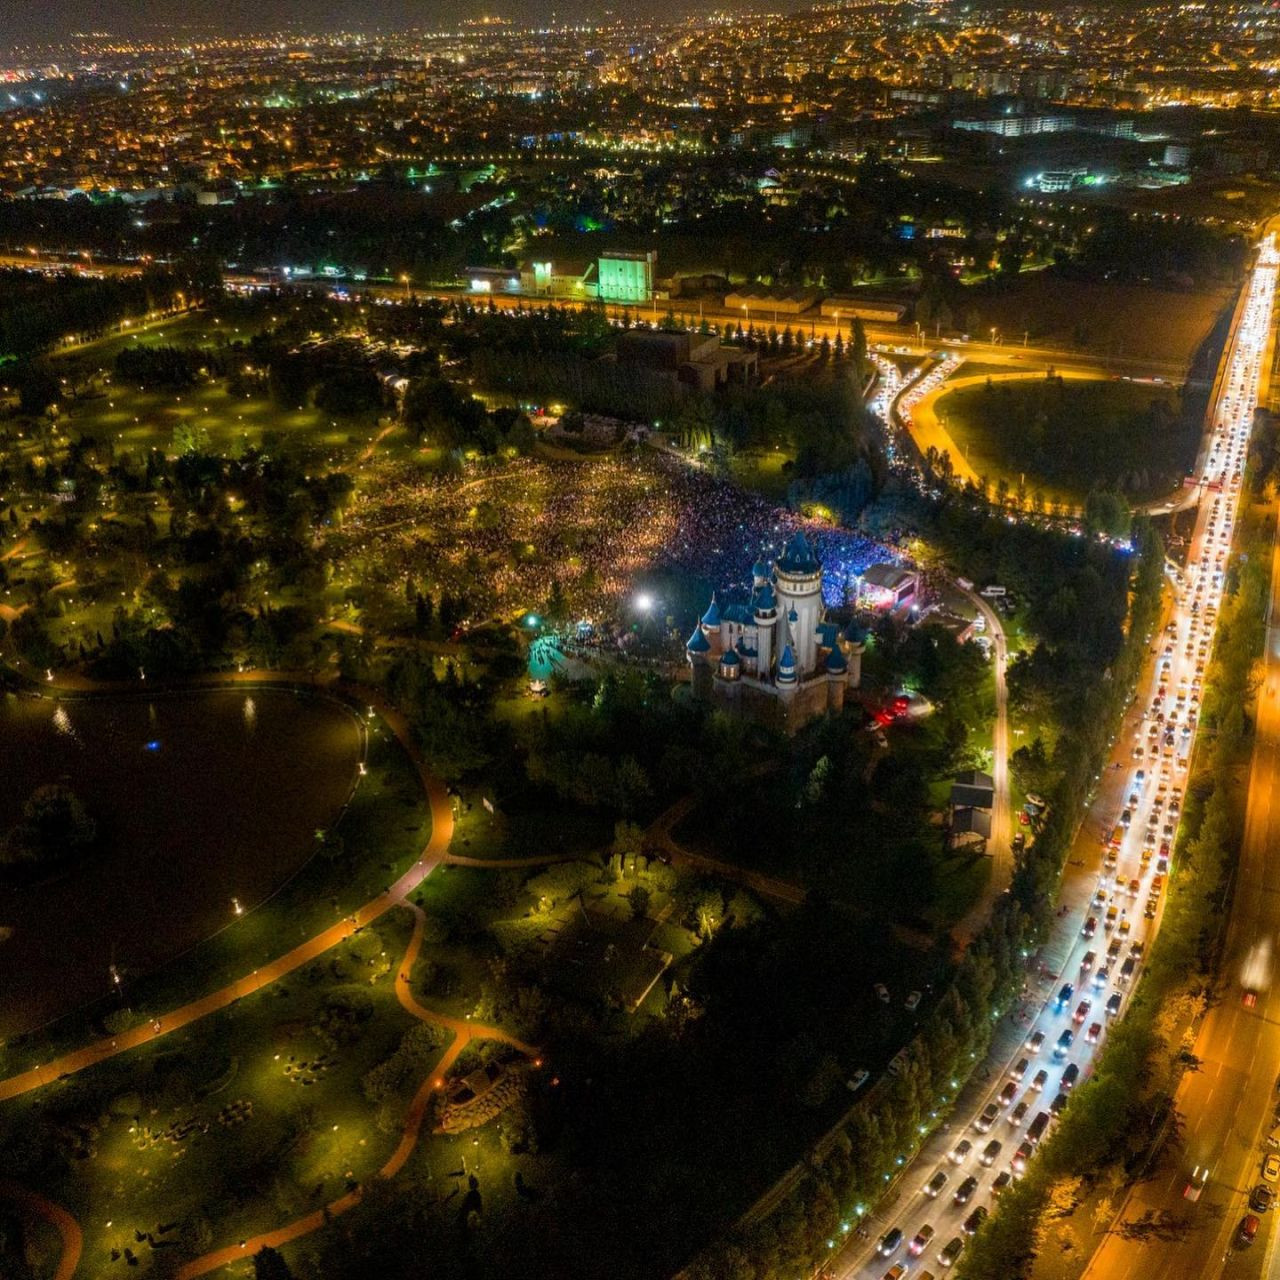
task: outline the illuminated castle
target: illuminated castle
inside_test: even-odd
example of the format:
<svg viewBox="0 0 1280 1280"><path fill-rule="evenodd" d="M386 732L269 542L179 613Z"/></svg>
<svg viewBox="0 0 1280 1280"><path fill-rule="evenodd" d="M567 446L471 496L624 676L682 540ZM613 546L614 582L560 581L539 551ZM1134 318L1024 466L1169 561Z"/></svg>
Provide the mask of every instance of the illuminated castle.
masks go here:
<svg viewBox="0 0 1280 1280"><path fill-rule="evenodd" d="M859 687L862 644L856 641L841 646L838 625L825 620L822 592L823 571L802 530L794 534L772 568L761 559L753 566L753 587L747 600L722 606L715 597L685 646L696 697L717 697L733 703L769 698L791 728L825 710L841 711L848 687Z"/></svg>

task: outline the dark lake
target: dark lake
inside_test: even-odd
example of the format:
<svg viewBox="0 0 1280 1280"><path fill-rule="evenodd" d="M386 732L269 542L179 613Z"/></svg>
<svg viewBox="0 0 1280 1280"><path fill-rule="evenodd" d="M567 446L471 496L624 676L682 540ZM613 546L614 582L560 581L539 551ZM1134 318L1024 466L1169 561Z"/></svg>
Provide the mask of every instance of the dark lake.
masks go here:
<svg viewBox="0 0 1280 1280"><path fill-rule="evenodd" d="M351 714L331 699L281 690L240 688L156 696L54 700L0 697L0 834L19 822L24 800L41 784L63 781L77 793L98 825L98 847L80 863L38 884L0 889L0 955L0 1038L34 1027L110 992L110 964L127 973L146 972L232 921L234 897L247 910L270 894L311 857L316 829L329 826L347 800L361 759L359 727Z"/></svg>

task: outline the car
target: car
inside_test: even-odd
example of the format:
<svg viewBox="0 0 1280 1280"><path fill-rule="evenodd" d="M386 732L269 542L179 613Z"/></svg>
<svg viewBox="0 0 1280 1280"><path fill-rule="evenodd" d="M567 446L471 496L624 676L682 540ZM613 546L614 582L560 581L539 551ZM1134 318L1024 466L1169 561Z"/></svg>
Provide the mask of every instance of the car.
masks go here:
<svg viewBox="0 0 1280 1280"><path fill-rule="evenodd" d="M918 990L914 990L909 993L904 1003L905 1009L910 1012L914 1012L918 1007L922 998L922 993Z"/></svg>
<svg viewBox="0 0 1280 1280"><path fill-rule="evenodd" d="M973 1210L964 1221L961 1229L969 1236L975 1235L987 1217L989 1212L986 1207L980 1205Z"/></svg>
<svg viewBox="0 0 1280 1280"><path fill-rule="evenodd" d="M1273 1183L1280 1181L1280 1154L1272 1152L1265 1155L1262 1165L1262 1175L1265 1181Z"/></svg>
<svg viewBox="0 0 1280 1280"><path fill-rule="evenodd" d="M939 1264L947 1269L955 1263L963 1251L965 1242L962 1236L957 1236L952 1238L938 1255Z"/></svg>
<svg viewBox="0 0 1280 1280"><path fill-rule="evenodd" d="M989 1131L999 1114L1000 1108L998 1103L992 1102L986 1105L974 1123L975 1129L980 1133L985 1133Z"/></svg>
<svg viewBox="0 0 1280 1280"><path fill-rule="evenodd" d="M1028 1141L1024 1141L1017 1149L1011 1161L1011 1168L1014 1174L1020 1174L1024 1172L1028 1161L1034 1152L1034 1145Z"/></svg>
<svg viewBox="0 0 1280 1280"><path fill-rule="evenodd" d="M1010 1125L1016 1128L1020 1127L1030 1107L1030 1103L1024 1099L1011 1109L1007 1118Z"/></svg>
<svg viewBox="0 0 1280 1280"><path fill-rule="evenodd" d="M1098 922L1096 917L1090 915L1083 924L1081 931L1081 935L1086 939L1090 939L1097 933Z"/></svg>
<svg viewBox="0 0 1280 1280"><path fill-rule="evenodd" d="M994 1180L990 1189L991 1196L996 1199L1008 1186L1012 1181L1012 1174L1006 1170L999 1173Z"/></svg>
<svg viewBox="0 0 1280 1280"><path fill-rule="evenodd" d="M1136 897L1140 890L1140 880L1136 876L1130 879L1128 886L1128 891L1131 897Z"/></svg>
<svg viewBox="0 0 1280 1280"><path fill-rule="evenodd" d="M1098 968L1095 972L1093 982L1095 987L1101 990L1105 989L1110 979L1110 967L1105 965Z"/></svg>
<svg viewBox="0 0 1280 1280"><path fill-rule="evenodd" d="M851 1092L857 1092L866 1082L870 1076L870 1072L865 1069L859 1069L846 1083L846 1087Z"/></svg>
<svg viewBox="0 0 1280 1280"><path fill-rule="evenodd" d="M1110 942L1108 946L1107 956L1109 961L1117 958L1122 948L1122 942L1117 938L1113 938Z"/></svg>
<svg viewBox="0 0 1280 1280"><path fill-rule="evenodd" d="M1055 1049L1055 1056L1060 1057L1065 1056L1070 1049L1074 1039L1074 1034L1072 1030L1068 1028L1063 1030L1057 1041Z"/></svg>
<svg viewBox="0 0 1280 1280"><path fill-rule="evenodd" d="M923 1189L923 1193L930 1198L936 1198L945 1187L949 1180L949 1173L943 1168L938 1168Z"/></svg>
<svg viewBox="0 0 1280 1280"><path fill-rule="evenodd" d="M989 1167L993 1165L1002 1148L1002 1144L999 1140L993 1139L986 1144L980 1156L980 1163L985 1167Z"/></svg>
<svg viewBox="0 0 1280 1280"><path fill-rule="evenodd" d="M1019 1082L1024 1078L1029 1065L1029 1059L1023 1056L1015 1065L1011 1070L1010 1074L1012 1079Z"/></svg>
<svg viewBox="0 0 1280 1280"><path fill-rule="evenodd" d="M970 1175L958 1186L953 1196L953 1203L958 1206L963 1206L969 1202L978 1186L978 1180L976 1176Z"/></svg>
<svg viewBox="0 0 1280 1280"><path fill-rule="evenodd" d="M1255 1214L1249 1214L1242 1219L1237 1229L1236 1236L1236 1242L1239 1247L1248 1247L1254 1243L1260 1226L1260 1220Z"/></svg>
<svg viewBox="0 0 1280 1280"><path fill-rule="evenodd" d="M1010 1106L1017 1093L1017 1083L1013 1081L1008 1081L1002 1089L999 1095L998 1100L1001 1106Z"/></svg>
<svg viewBox="0 0 1280 1280"><path fill-rule="evenodd" d="M1255 989L1246 987L1242 993L1242 1006L1246 1009L1251 1009L1255 1008L1258 1000L1258 993Z"/></svg>
<svg viewBox="0 0 1280 1280"><path fill-rule="evenodd" d="M1058 993L1057 1002L1057 1006L1059 1010L1065 1009L1074 993L1074 987L1072 983L1068 982L1063 985Z"/></svg>
<svg viewBox="0 0 1280 1280"><path fill-rule="evenodd" d="M1271 1187L1265 1184L1261 1184L1253 1189L1249 1199L1250 1208L1259 1213L1266 1213L1273 1207L1277 1192Z"/></svg>
<svg viewBox="0 0 1280 1280"><path fill-rule="evenodd" d="M878 982L874 984L873 990L879 1000L883 1003L887 1004L891 1002L891 998L889 990L883 983Z"/></svg>
<svg viewBox="0 0 1280 1280"><path fill-rule="evenodd" d="M1136 958L1131 955L1123 961L1117 981L1122 985L1127 984L1135 971L1136 967Z"/></svg>
<svg viewBox="0 0 1280 1280"><path fill-rule="evenodd" d="M949 1157L952 1163L959 1165L966 1159L972 1149L972 1143L967 1139L961 1139L952 1150Z"/></svg>
<svg viewBox="0 0 1280 1280"><path fill-rule="evenodd" d="M1118 908L1114 905L1110 905L1107 910L1104 923L1104 928L1108 931L1115 927L1119 913Z"/></svg>
<svg viewBox="0 0 1280 1280"><path fill-rule="evenodd" d="M1029 1037L1025 1044L1026 1050L1033 1055L1038 1053L1044 1042L1045 1038L1045 1032L1038 1030Z"/></svg>
<svg viewBox="0 0 1280 1280"><path fill-rule="evenodd" d="M1030 1091L1038 1092L1042 1090L1048 1079L1048 1071L1044 1069L1040 1069L1036 1074L1029 1087Z"/></svg>
<svg viewBox="0 0 1280 1280"><path fill-rule="evenodd" d="M895 1227L883 1235L878 1242L877 1251L880 1256L891 1256L901 1245L903 1238L903 1231L899 1228Z"/></svg>
<svg viewBox="0 0 1280 1280"><path fill-rule="evenodd" d="M1050 1104L1050 1112L1054 1115L1059 1115L1065 1108L1069 1101L1069 1093L1065 1090L1060 1090Z"/></svg>
<svg viewBox="0 0 1280 1280"><path fill-rule="evenodd" d="M1080 1070L1079 1065L1075 1063L1071 1063L1065 1069L1061 1081L1061 1089L1065 1091L1071 1089L1078 1079Z"/></svg>
<svg viewBox="0 0 1280 1280"><path fill-rule="evenodd" d="M899 1262L890 1267L884 1274L881 1280L904 1280L907 1275L908 1268L906 1263Z"/></svg>
<svg viewBox="0 0 1280 1280"><path fill-rule="evenodd" d="M911 1256L920 1256L935 1234L935 1230L931 1225L925 1224L913 1238L908 1247L908 1251Z"/></svg>
<svg viewBox="0 0 1280 1280"><path fill-rule="evenodd" d="M1103 1028L1101 1023L1096 1021L1091 1023L1086 1034L1086 1042L1091 1045L1096 1045L1099 1041L1101 1037Z"/></svg>
<svg viewBox="0 0 1280 1280"><path fill-rule="evenodd" d="M1073 1016L1073 1020L1076 1025L1082 1025L1091 1010L1091 1001L1086 999L1079 1002Z"/></svg>
<svg viewBox="0 0 1280 1280"><path fill-rule="evenodd" d="M1080 968L1082 972L1087 972L1092 969L1096 959L1096 954L1093 950L1086 951L1081 961Z"/></svg>

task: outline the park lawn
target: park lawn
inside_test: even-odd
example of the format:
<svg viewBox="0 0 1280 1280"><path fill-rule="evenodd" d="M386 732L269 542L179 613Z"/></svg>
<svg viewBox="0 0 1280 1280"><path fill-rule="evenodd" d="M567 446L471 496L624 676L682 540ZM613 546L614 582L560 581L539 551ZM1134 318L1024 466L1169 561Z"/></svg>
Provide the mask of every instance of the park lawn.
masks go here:
<svg viewBox="0 0 1280 1280"><path fill-rule="evenodd" d="M1116 381L1056 380L1029 378L955 389L940 397L934 408L973 470L993 484L1003 478L1013 493L1022 485L1029 496L1038 491L1050 500L1079 506L1094 486L1119 491L1136 501L1159 496L1176 487L1194 462L1201 426L1197 415L1183 405L1177 392L1166 386Z"/></svg>
<svg viewBox="0 0 1280 1280"><path fill-rule="evenodd" d="M238 397L230 395L223 380L207 382L185 391L145 390L114 382L105 392L66 402L60 420L60 430L72 436L112 439L117 447L143 454L152 449L175 453L175 430L184 425L206 431L215 453L233 452L238 448L261 448L266 437L276 434L288 441L326 449L360 449L372 442L376 428L371 416L336 420L316 408L284 409L265 397Z"/></svg>
<svg viewBox="0 0 1280 1280"><path fill-rule="evenodd" d="M140 1017L171 1009L225 985L335 923L376 896L413 864L430 835L430 816L415 769L392 735L375 720L370 727L367 770L335 829L343 838L344 854L335 860L314 856L273 897L158 971L134 979L129 996ZM97 1022L109 1009L92 1005L7 1048L5 1071L10 1074L79 1046L99 1033Z"/></svg>
<svg viewBox="0 0 1280 1280"><path fill-rule="evenodd" d="M1153 286L1067 278L1053 270L1021 273L1017 280L995 286L971 285L954 307L956 323L968 329L974 338L986 338L993 326L1002 341L1015 348L1026 334L1034 344L1124 357L1181 362L1189 365L1236 295L1233 289L1168 290Z"/></svg>
<svg viewBox="0 0 1280 1280"><path fill-rule="evenodd" d="M965 917L984 892L990 879L992 864L991 857L969 851L958 851L943 856L935 867L933 900L922 916L940 934Z"/></svg>
<svg viewBox="0 0 1280 1280"><path fill-rule="evenodd" d="M106 1265L111 1250L132 1247L145 1261L153 1249L135 1237L165 1224L204 1219L212 1232L195 1253L271 1229L342 1194L350 1181L368 1181L394 1148L405 1106L434 1064L406 1079L387 1106L385 1123L361 1092L362 1077L390 1056L415 1020L396 1000L391 977L410 935L410 917L400 912L292 977L164 1040L80 1074L45 1101L50 1124L68 1129L85 1122L100 1126L93 1154L74 1161L58 1191L86 1229L86 1261ZM372 1011L350 1043L331 1044L315 1032L314 1021L335 987L367 991ZM189 1134L164 1136L172 1125L190 1125ZM442 1030L435 1061L450 1038Z"/></svg>
<svg viewBox="0 0 1280 1280"><path fill-rule="evenodd" d="M791 479L789 471L785 469L793 460L790 454L779 449L768 451L735 452L730 460L729 467L731 481L740 488L760 493L769 498L781 501L785 499Z"/></svg>
<svg viewBox="0 0 1280 1280"><path fill-rule="evenodd" d="M594 857L606 851L613 837L613 820L600 813L567 804L550 794L527 786L523 792L508 796L483 791L464 801L458 818L452 849L457 853L471 857L490 859L559 858L570 856ZM495 812L489 813L484 807L482 797L494 803Z"/></svg>

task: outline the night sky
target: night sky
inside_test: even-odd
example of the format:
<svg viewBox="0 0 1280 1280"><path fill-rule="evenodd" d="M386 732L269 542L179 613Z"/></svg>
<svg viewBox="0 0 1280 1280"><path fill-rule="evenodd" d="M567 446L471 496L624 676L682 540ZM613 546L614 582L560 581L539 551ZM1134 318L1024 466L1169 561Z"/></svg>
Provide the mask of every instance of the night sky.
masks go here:
<svg viewBox="0 0 1280 1280"><path fill-rule="evenodd" d="M154 32L158 26L182 25L199 31L236 33L288 28L319 30L386 30L417 26L433 28L491 12L518 21L549 21L553 14L559 19L599 18L612 11L625 15L628 7L617 0L215 0L78 0L46 0L34 5L22 0L0 0L0 43L34 40L52 42L74 31L104 31L127 34ZM696 0L661 0L646 11L654 16L673 17L714 7Z"/></svg>

